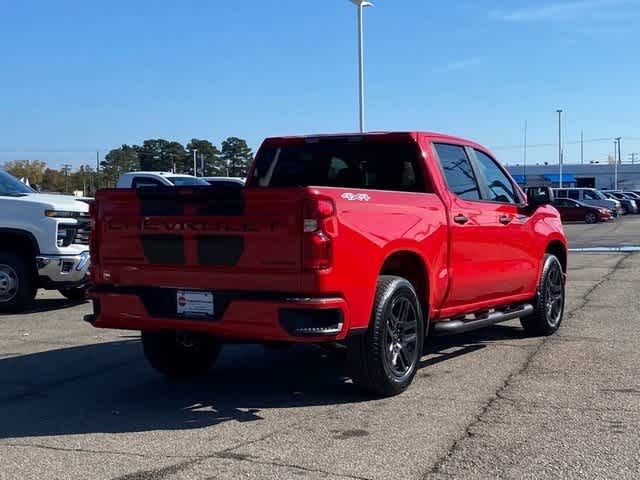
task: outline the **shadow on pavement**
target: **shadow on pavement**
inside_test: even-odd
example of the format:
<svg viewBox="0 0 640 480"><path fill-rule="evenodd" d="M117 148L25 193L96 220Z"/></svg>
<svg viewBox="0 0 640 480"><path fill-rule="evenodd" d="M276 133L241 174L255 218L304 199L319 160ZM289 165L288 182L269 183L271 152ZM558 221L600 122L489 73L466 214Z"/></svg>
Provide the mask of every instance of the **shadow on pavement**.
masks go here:
<svg viewBox="0 0 640 480"><path fill-rule="evenodd" d="M262 420L261 410L355 403L369 400L347 378L343 354L311 346L297 346L281 351L268 351L260 346L248 345L227 346L213 371L203 379L184 383L172 383L155 373L146 365L139 340L124 336L122 341L73 347L8 358L0 358L0 438L12 438L94 433L118 433L181 429L197 429L230 421L253 422ZM456 337L438 338L429 342L428 354L421 364L421 368L485 348L486 342L523 337L521 329L500 326Z"/></svg>
<svg viewBox="0 0 640 480"><path fill-rule="evenodd" d="M18 312L12 312L5 314L0 314L0 319L3 315L20 316L30 315L36 313L44 313L56 310L60 310L74 307L87 302L87 300L74 301L62 298L56 298L54 299L36 299L31 307L26 310Z"/></svg>
<svg viewBox="0 0 640 480"><path fill-rule="evenodd" d="M527 338L522 328L500 324L473 331L464 334L438 337L429 337L425 343L423 351L428 358L422 360L420 364L420 368L427 367L486 348L488 344L498 341Z"/></svg>

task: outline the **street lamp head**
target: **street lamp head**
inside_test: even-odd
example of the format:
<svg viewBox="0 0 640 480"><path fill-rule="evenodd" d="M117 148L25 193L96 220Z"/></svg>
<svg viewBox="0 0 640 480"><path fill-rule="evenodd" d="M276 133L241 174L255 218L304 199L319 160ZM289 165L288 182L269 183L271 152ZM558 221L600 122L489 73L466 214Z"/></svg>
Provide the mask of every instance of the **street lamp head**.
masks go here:
<svg viewBox="0 0 640 480"><path fill-rule="evenodd" d="M357 6L368 7L372 7L375 5L371 2L366 0L350 0L351 2Z"/></svg>

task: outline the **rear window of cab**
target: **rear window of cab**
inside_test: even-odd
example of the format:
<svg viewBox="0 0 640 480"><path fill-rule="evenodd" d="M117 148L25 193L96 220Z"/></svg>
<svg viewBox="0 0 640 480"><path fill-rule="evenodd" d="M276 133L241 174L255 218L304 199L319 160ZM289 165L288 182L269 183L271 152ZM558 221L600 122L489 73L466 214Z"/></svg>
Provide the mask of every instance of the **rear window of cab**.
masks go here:
<svg viewBox="0 0 640 480"><path fill-rule="evenodd" d="M348 140L326 141L268 148L262 149L255 162L252 183L252 187L273 188L320 186L411 192L426 192L424 176L421 167L422 158L418 146L411 142L356 142Z"/></svg>

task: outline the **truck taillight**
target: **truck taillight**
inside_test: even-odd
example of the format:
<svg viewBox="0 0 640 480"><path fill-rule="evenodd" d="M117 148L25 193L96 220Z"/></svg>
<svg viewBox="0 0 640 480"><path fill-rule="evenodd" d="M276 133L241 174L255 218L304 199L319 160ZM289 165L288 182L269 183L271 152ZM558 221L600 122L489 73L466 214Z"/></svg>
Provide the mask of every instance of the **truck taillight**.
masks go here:
<svg viewBox="0 0 640 480"><path fill-rule="evenodd" d="M332 239L337 236L337 221L335 215L336 211L334 202L330 199L324 198L314 198L306 201L304 205L303 226L303 256L304 268L307 270L322 270L330 268L332 264Z"/></svg>

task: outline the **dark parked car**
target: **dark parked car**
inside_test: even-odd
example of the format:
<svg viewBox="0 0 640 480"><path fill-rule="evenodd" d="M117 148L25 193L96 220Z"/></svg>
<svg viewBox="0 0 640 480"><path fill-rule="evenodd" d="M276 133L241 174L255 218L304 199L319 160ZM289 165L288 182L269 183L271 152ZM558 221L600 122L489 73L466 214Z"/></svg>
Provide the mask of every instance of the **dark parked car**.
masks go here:
<svg viewBox="0 0 640 480"><path fill-rule="evenodd" d="M630 198L634 200L638 208L638 213L640 213L640 194L637 193L633 191L624 191L623 194Z"/></svg>
<svg viewBox="0 0 640 480"><path fill-rule="evenodd" d="M608 191L604 194L610 197L610 198L619 200L622 204L623 214L638 214L638 206L634 198L624 193L617 191Z"/></svg>
<svg viewBox="0 0 640 480"><path fill-rule="evenodd" d="M605 208L592 206L567 198L558 198L554 200L553 206L559 211L562 221L583 221L590 224L611 220L613 217L611 211Z"/></svg>

